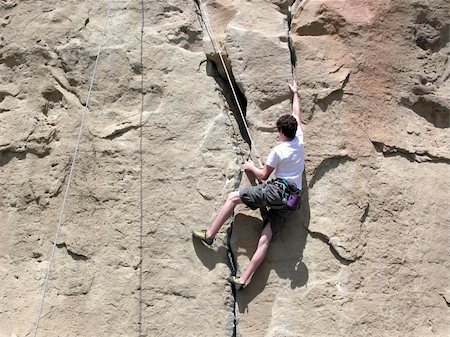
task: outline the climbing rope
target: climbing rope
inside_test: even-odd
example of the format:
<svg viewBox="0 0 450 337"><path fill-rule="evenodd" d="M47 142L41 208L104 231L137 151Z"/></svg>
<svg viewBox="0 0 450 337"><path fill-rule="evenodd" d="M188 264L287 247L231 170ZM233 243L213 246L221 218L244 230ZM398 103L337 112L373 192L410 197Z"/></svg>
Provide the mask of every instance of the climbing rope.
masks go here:
<svg viewBox="0 0 450 337"><path fill-rule="evenodd" d="M72 158L70 168L67 184L64 195L59 217L59 221L56 230L53 245L50 256L47 270L42 292L42 295L34 331L33 336L36 337L38 332L40 322L50 275L61 227L64 220L64 216L65 208L69 194L78 151L80 146L80 142L86 116L89 109L89 104L98 64L101 49L104 43L105 39L107 26L112 0L110 0L108 4L108 8L102 34L101 43L99 44L96 58L91 78L86 100L85 109L83 113L80 125L75 148Z"/></svg>
<svg viewBox="0 0 450 337"><path fill-rule="evenodd" d="M232 81L223 57L222 52L216 41L211 27L209 21L206 9L201 0L195 0L195 2L199 11L205 28L213 45L214 50L218 54L220 59L228 81L230 87L232 91L233 97L237 106L242 120L248 136L250 141L250 149L258 160L258 164L262 167L262 164L259 153L256 148L255 144L252 138L241 106L239 101Z"/></svg>
<svg viewBox="0 0 450 337"><path fill-rule="evenodd" d="M141 0L141 24L140 47L140 60L141 82L141 101L140 122L139 143L140 165L140 226L139 249L140 256L139 273L139 316L138 321L139 337L143 336L142 333L142 313L143 309L142 305L143 271L143 123L144 101L144 77L143 54L143 42L145 17L144 14L144 0Z"/></svg>

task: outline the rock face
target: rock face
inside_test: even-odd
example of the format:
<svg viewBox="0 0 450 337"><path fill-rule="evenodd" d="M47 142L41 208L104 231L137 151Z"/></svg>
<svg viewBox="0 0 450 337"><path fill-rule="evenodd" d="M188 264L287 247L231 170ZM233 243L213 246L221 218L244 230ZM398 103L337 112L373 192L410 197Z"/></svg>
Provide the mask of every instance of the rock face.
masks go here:
<svg viewBox="0 0 450 337"><path fill-rule="evenodd" d="M0 270L0 336L443 336L449 336L450 276L450 169L450 42L450 2L405 0L204 1L47 1L39 2L9 0L0 2ZM251 182L239 171L244 160L260 152L262 162L278 139L274 124L278 116L290 112L290 94L286 82L299 79L307 156L302 205L274 237L267 257L247 288L235 294L225 277L243 270L254 252L262 224L260 214L242 207L221 231L211 249L191 239L190 230L207 226L230 191ZM248 135L239 110L240 106L249 129ZM225 68L233 81L230 87Z"/></svg>

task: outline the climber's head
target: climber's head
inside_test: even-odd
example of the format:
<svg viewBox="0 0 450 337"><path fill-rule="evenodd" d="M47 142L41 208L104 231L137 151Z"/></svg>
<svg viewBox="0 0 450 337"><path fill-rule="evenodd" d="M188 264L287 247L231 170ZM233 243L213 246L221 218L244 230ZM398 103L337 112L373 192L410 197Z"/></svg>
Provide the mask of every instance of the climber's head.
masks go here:
<svg viewBox="0 0 450 337"><path fill-rule="evenodd" d="M276 124L278 131L279 131L290 140L294 139L297 129L298 125L297 121L294 116L290 115L282 115L278 120Z"/></svg>

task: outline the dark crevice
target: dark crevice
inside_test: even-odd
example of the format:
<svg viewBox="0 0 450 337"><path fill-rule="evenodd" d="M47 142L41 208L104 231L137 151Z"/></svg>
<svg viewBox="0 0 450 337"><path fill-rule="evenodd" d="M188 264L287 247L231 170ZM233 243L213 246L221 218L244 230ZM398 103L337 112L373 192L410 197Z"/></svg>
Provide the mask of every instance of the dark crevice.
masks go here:
<svg viewBox="0 0 450 337"><path fill-rule="evenodd" d="M229 60L227 59L226 55L218 54L221 51L218 51L214 54L207 54L206 72L208 76L213 77L219 86L224 97L230 109L233 114L239 129L239 133L247 144L251 147L251 137L248 133L245 120L247 104L247 100L243 92L239 88L234 78ZM231 276L236 276L237 268L237 262L232 249L231 242L234 222L233 218L227 234L227 264L230 270ZM237 326L237 294L234 286L230 285L232 293L232 302L230 306L232 310L233 322L232 333L232 337L238 337ZM201 4L196 2L197 8L196 8L198 16L203 28L205 28L204 24L207 19L202 16ZM239 172L236 177L235 187L240 185L243 173Z"/></svg>
<svg viewBox="0 0 450 337"><path fill-rule="evenodd" d="M0 90L0 102L2 102L5 98L6 96L10 96L15 97L19 94L17 93L12 93L5 90Z"/></svg>
<svg viewBox="0 0 450 337"><path fill-rule="evenodd" d="M293 0L289 5L289 9L287 13L286 13L288 28L289 33L290 31L290 30L292 22L293 16L292 9L295 5L296 0Z"/></svg>
<svg viewBox="0 0 450 337"><path fill-rule="evenodd" d="M26 63L26 59L25 56L19 53L14 53L7 55L0 53L0 64L3 64L9 68L13 69L14 68L22 64Z"/></svg>
<svg viewBox="0 0 450 337"><path fill-rule="evenodd" d="M89 17L87 17L84 22L83 26L79 28L78 32L81 32L84 28L85 30L90 21Z"/></svg>
<svg viewBox="0 0 450 337"><path fill-rule="evenodd" d="M439 51L446 46L449 39L450 31L448 23L442 22L436 17L431 9L427 5L419 4L415 4L415 6L419 12L415 20L414 33L415 43L424 50L429 50L435 53Z"/></svg>
<svg viewBox="0 0 450 337"><path fill-rule="evenodd" d="M47 148L40 149L38 148L23 146L24 147L17 148L11 147L3 149L0 149L0 168L6 165L13 159L21 160L26 159L27 154L31 154L36 156L39 158L43 158L47 156L51 153L51 149ZM46 142L47 145L51 142Z"/></svg>
<svg viewBox="0 0 450 337"><path fill-rule="evenodd" d="M248 157L248 149L243 149L241 139L243 139L247 144L251 143L249 134L242 118L235 100L232 94L230 86L228 85L226 79L221 76L218 70L216 63L207 59L199 63L199 69L202 64L206 62L206 69L207 75L213 77L220 88L222 94L226 102L229 106L231 113L226 114L228 117L233 130L233 145L236 150L236 154L243 157L242 160ZM240 103L244 110L244 115L247 102L244 95L242 95ZM238 100L240 91L237 92ZM242 177L239 177L239 182ZM239 188L237 184L236 188Z"/></svg>
<svg viewBox="0 0 450 337"><path fill-rule="evenodd" d="M308 0L294 0L290 6L289 15L289 25L291 24L293 16L295 15L299 16L300 14L303 10L305 5Z"/></svg>
<svg viewBox="0 0 450 337"><path fill-rule="evenodd" d="M63 95L58 89L54 88L47 88L42 94L43 98L47 101L51 103L60 103L63 99L64 96Z"/></svg>
<svg viewBox="0 0 450 337"><path fill-rule="evenodd" d="M213 77L219 86L226 101L238 125L240 134L247 144L252 148L251 140L245 120L246 116L247 100L243 89L239 86L234 77L231 64L226 55L223 54L219 51L213 54L207 54L207 62L206 67L208 75ZM290 0L287 5L280 6L282 12L286 14L288 25L288 37L287 41L289 49L292 75L296 81L296 69L297 59L293 42L289 35L293 17L292 10L297 10L297 4L303 4L302 0ZM227 234L227 255L228 259L227 264L230 270L231 276L236 276L237 270L237 261L232 249L231 240L235 218L233 218ZM237 292L234 286L231 286L233 301L232 305L233 325L232 337L238 337L237 302ZM196 11L203 29L205 29L204 23L207 18L203 18L200 3L196 0ZM235 188L239 187L243 176L240 170L235 179ZM283 12L283 8L288 9ZM330 244L330 249L334 250ZM339 256L335 251L335 256ZM340 260L345 261L341 258Z"/></svg>
<svg viewBox="0 0 450 337"><path fill-rule="evenodd" d="M251 142L251 137L248 133L245 118L246 117L247 101L243 89L239 87L238 83L236 82L232 71L232 67L227 55L216 49L215 42L213 40L212 32L209 31L208 26L209 19L206 12L203 11L201 1L195 0L196 12L204 33L211 41L214 47L215 51L214 53L206 53L207 61L207 75L212 76L216 81L220 88L237 122L241 136L248 143L251 149L252 145Z"/></svg>
<svg viewBox="0 0 450 337"><path fill-rule="evenodd" d="M288 0L286 1L275 1L274 4L275 5L278 7L279 12L285 15L289 15L291 10L292 5L298 0Z"/></svg>
<svg viewBox="0 0 450 337"><path fill-rule="evenodd" d="M288 46L289 48L291 65L293 73L294 73L296 68L297 62L297 58L293 41L291 37L289 36L288 42ZM293 75L296 76L296 75L297 74Z"/></svg>
<svg viewBox="0 0 450 337"><path fill-rule="evenodd" d="M300 12L303 8L300 5L306 0L294 0L289 8L289 11L287 15L288 29L288 45L290 56L291 70L292 74L292 78L297 82L297 69L296 71L297 63L298 59L297 58L294 42L292 39L291 34L292 24L293 18L298 9L300 8Z"/></svg>
<svg viewBox="0 0 450 337"><path fill-rule="evenodd" d="M441 295L445 301L447 305L447 307L449 307L450 309L450 303L447 297L441 294Z"/></svg>
<svg viewBox="0 0 450 337"><path fill-rule="evenodd" d="M231 276L237 276L237 261L232 248L231 241L234 223L236 218L233 216L231 223L227 231L227 264L230 270ZM237 318L237 292L235 287L232 284L231 286L233 301L232 306L233 324L233 328L232 337L238 337L237 327L238 323ZM240 170L235 178L234 189L238 189L241 183L243 175Z"/></svg>
<svg viewBox="0 0 450 337"><path fill-rule="evenodd" d="M85 261L89 259L87 256L80 254L74 253L73 251L69 250L66 244L64 243L60 243L62 244L56 244L56 247L62 249L60 248L64 248L67 252L72 258L73 260L80 261Z"/></svg>
<svg viewBox="0 0 450 337"><path fill-rule="evenodd" d="M142 126L140 125L126 125L128 126L123 126L123 128L119 128L116 130L115 130L110 134L101 138L107 139L110 140L114 140L114 139L119 137L128 132L131 130L139 129Z"/></svg>
<svg viewBox="0 0 450 337"><path fill-rule="evenodd" d="M403 157L404 158L411 162L416 162L420 163L424 162L435 163L439 163L450 164L450 158L440 157L432 155L425 151L421 152L422 153L412 152L408 151L408 150L393 146L390 146L380 142L371 141L374 147L377 152L383 154L383 156L387 158L397 156Z"/></svg>
<svg viewBox="0 0 450 337"><path fill-rule="evenodd" d="M315 36L328 35L329 33L327 29L325 29L323 22L322 22L314 21L316 22L312 22L305 26L299 27L297 31L298 35L303 36Z"/></svg>
<svg viewBox="0 0 450 337"><path fill-rule="evenodd" d="M229 107L233 114L238 125L240 134L245 141L250 147L252 146L249 135L245 126L245 121L242 119L246 117L247 100L245 96L239 88L234 79L231 69L227 65L227 71L230 76L231 80L231 86L222 68L221 72L222 65L217 62L210 56L207 61L207 74L215 79L216 83L218 84L221 89L221 91L226 100ZM235 98L233 94L233 88L235 92L239 103L237 103ZM243 116L241 116L238 105L241 107Z"/></svg>
<svg viewBox="0 0 450 337"><path fill-rule="evenodd" d="M352 158L347 155L343 156L336 156L324 159L315 170L309 184L309 188L312 188L315 184L318 181L328 172L336 168L340 165L345 163L349 161L354 161L356 160Z"/></svg>
<svg viewBox="0 0 450 337"><path fill-rule="evenodd" d="M363 223L365 222L369 213L370 204L367 204L364 210L364 212L360 219L360 222Z"/></svg>
<svg viewBox="0 0 450 337"><path fill-rule="evenodd" d="M290 34L291 30L292 24L293 15L292 10L294 7L297 0L295 0L291 7L290 6L290 10L287 15L288 31L288 46L290 54L290 58L291 66L293 74L293 77L296 78L296 74L295 74L297 62L297 58L293 41Z"/></svg>
<svg viewBox="0 0 450 337"><path fill-rule="evenodd" d="M232 276L236 276L237 270L237 262L233 252L231 244L231 240L234 222L234 217L232 222L227 232L227 252L228 262L227 264L230 270ZM232 306L233 324L233 328L232 337L237 337L237 295L235 287L232 284L231 286L233 301Z"/></svg>
<svg viewBox="0 0 450 337"><path fill-rule="evenodd" d="M25 152L17 152L9 150L0 150L0 167L2 167L8 164L12 159L22 160L26 159L27 153Z"/></svg>
<svg viewBox="0 0 450 337"><path fill-rule="evenodd" d="M450 109L446 106L444 102L438 99L434 99L433 96L421 97L418 100L411 108L416 114L422 117L432 124L438 128L450 128Z"/></svg>

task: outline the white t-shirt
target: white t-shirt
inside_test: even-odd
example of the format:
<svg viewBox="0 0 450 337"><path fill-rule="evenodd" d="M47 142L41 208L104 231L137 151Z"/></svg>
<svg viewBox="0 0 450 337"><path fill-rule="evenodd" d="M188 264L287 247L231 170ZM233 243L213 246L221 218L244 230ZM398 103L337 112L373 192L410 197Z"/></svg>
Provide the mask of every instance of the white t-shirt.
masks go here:
<svg viewBox="0 0 450 337"><path fill-rule="evenodd" d="M277 178L283 178L295 184L300 189L302 189L302 175L304 168L304 164L305 156L303 138L303 132L300 127L299 127L293 140L283 142L272 149L267 159L266 165L276 168L274 172Z"/></svg>

